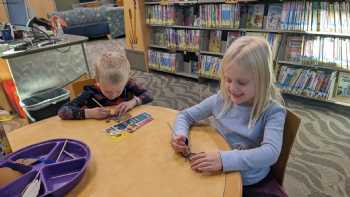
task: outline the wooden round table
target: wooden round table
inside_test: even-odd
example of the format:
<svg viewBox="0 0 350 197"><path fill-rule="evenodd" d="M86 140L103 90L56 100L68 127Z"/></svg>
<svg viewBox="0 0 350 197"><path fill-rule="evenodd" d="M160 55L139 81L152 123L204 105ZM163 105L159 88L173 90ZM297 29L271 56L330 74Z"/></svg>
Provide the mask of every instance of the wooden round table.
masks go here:
<svg viewBox="0 0 350 197"><path fill-rule="evenodd" d="M50 118L24 127L9 133L9 141L14 151L31 144L55 138L68 138L80 140L88 145L91 150L91 160L86 172L79 184L70 192L67 196L92 196L97 197L110 196L133 197L147 196L154 197L177 197L181 196L200 197L206 196L211 197L240 197L242 193L242 185L240 172L212 174L202 174L194 172L190 167L189 162L173 151L170 145L171 131L166 123L174 123L177 111L161 107L147 106L141 106L131 111L132 116L147 111L155 119L121 140L115 140L103 131L107 128L116 122L107 123L104 121L91 120L77 121L64 121L56 117ZM228 150L229 146L222 137L213 129L207 126L196 126L191 129L190 141L192 152L224 150Z"/></svg>

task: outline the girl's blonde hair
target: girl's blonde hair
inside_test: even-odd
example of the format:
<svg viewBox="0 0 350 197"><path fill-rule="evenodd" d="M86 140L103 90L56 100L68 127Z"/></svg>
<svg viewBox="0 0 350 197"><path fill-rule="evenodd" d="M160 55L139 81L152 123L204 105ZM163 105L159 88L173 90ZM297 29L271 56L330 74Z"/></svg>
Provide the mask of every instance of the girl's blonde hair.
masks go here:
<svg viewBox="0 0 350 197"><path fill-rule="evenodd" d="M252 110L250 115L249 126L251 126L255 123L267 106L271 100L275 100L279 103L282 103L283 101L278 91L274 86L275 78L273 72L272 63L272 54L270 46L266 40L258 37L248 36L243 36L234 41L228 49L223 57L221 71L220 70L221 78L220 91L223 96L224 100L224 106L221 114L226 113L232 106L232 102L228 90L225 86L224 72L227 67L231 65L238 65L250 69L254 76L255 80L255 96L253 102Z"/></svg>
<svg viewBox="0 0 350 197"><path fill-rule="evenodd" d="M122 82L126 82L129 78L130 70L130 66L129 62L125 56L121 54L115 53L104 53L100 58L97 64L95 65L96 69L96 74L95 78L97 82L102 83L107 83L118 84Z"/></svg>

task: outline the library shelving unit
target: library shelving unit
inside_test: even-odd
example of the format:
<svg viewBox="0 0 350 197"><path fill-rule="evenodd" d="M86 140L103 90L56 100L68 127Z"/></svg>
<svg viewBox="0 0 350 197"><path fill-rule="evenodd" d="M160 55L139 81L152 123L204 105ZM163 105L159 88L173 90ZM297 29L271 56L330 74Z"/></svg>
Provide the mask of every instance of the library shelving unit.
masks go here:
<svg viewBox="0 0 350 197"><path fill-rule="evenodd" d="M285 95L294 95L327 103L333 103L350 107L350 57L350 21L350 2L344 1L311 1L306 0L294 1L260 1L256 0L236 1L229 0L163 1L148 0L144 2L145 15L144 22L149 33L146 44L145 58L149 69L196 79L206 79L219 80L218 70L220 69L220 62L227 48L237 37L246 35L259 36L266 38L272 48L276 78L276 85Z"/></svg>

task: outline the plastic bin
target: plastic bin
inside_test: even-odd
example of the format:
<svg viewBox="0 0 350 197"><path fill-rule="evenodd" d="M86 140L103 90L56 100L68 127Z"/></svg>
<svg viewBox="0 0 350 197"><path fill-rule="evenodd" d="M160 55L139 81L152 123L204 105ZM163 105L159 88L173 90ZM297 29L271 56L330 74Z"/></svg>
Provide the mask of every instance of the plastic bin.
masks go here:
<svg viewBox="0 0 350 197"><path fill-rule="evenodd" d="M66 90L62 88L55 88L57 89L52 89L36 93L29 97L21 101L21 105L24 109L26 112L28 117L32 122L39 121L46 118L57 115L57 113L60 107L64 104L68 102L69 102L69 92Z"/></svg>

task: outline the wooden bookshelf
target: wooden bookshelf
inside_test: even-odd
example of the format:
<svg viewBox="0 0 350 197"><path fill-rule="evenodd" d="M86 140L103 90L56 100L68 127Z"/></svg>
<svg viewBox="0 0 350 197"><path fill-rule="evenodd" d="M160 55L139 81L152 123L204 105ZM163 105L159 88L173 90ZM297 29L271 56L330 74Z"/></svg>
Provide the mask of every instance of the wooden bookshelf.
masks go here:
<svg viewBox="0 0 350 197"><path fill-rule="evenodd" d="M209 23L208 27L199 25L202 22L192 23L196 25L175 25L180 24L176 20L174 25L154 24L155 21L159 20L159 17L155 18L152 23L146 25L149 31L153 29L175 29L175 33L176 35L178 30L201 30L200 50L193 50L195 51L175 48L170 48L166 46L148 45L148 48L153 49L159 49L164 51L179 52L193 52L199 57L203 55L208 56L216 57L220 58L224 56L224 53L211 52L211 50L203 47L202 43L207 42L206 47L208 47L209 39L203 37L202 32L211 32L217 30L224 32L226 32L224 38L226 39L227 32L240 32L241 35L254 35L258 34L270 36L272 34L281 36L278 46L274 49L277 53L274 62L275 67L274 68L277 75L280 69L280 65L290 66L316 70L321 69L325 70L336 71L336 77L340 71L341 72L350 73L350 69L339 67L334 64L319 63L309 64L289 61L285 59L286 55L287 42L288 37L294 36L303 38L302 45L304 45L304 37L309 39L315 37L323 39L329 38L341 40L342 39L349 39L349 48L350 46L350 27L349 29L349 33L340 32L335 32L336 28L328 32L329 29L321 28L322 23L315 23L306 18L307 14L303 15L305 18L298 18L311 26L310 27L301 25L293 27L297 22L293 21L294 24L287 24L292 26L286 28L281 22L281 27L276 29L270 28L249 28L246 26L240 24L239 28L233 28L223 25L224 23L219 22L217 27L210 26L213 23ZM145 2L144 6L170 5L179 6L181 7L186 6L185 8L180 9L187 9L186 7L193 6L199 6L195 4L206 4L202 6L210 6L210 4L216 4L241 3L245 6L252 2L260 2L266 5L270 4L265 1L259 1L255 0L249 1L239 1L219 0L215 1L209 0L191 0L187 1L171 1L149 2ZM290 92L282 91L284 94L293 95L322 102L331 103L346 106L350 106L350 98L338 97L333 97L329 99L323 99L305 96L303 95L296 95ZM218 77L199 74L198 77L206 79L219 80ZM265 27L266 18L270 8L265 8L265 10L263 27ZM334 88L330 88L336 93L338 79L335 79ZM329 91L329 89L311 89L318 93L324 91ZM315 81L317 83L323 84L319 87L323 87L327 84L323 81ZM322 42L323 54L325 54L326 48ZM310 10L304 9L300 12L310 12ZM225 44L226 40L221 39L221 44ZM339 58L334 57L333 61L339 61ZM339 1L327 2L330 4L336 4L333 2L341 2ZM319 6L317 12L320 12L321 8L320 3ZM235 23L230 23L230 25L238 27ZM339 8L339 13L345 9ZM326 20L336 20L336 17ZM314 25L319 26L316 31ZM344 51L337 51L338 55ZM296 10L298 6L293 4ZM311 7L313 13L315 7ZM287 16L287 20L291 20L291 18ZM340 59L340 63L342 63L344 59ZM329 6L326 10L330 12ZM286 3L284 0L279 3ZM211 33L203 34L208 36ZM209 17L209 21L214 19ZM303 55L304 51L302 51L300 55ZM203 23L201 24L207 25L207 23ZM337 19L342 20L342 17ZM232 10L232 17L234 12ZM292 18L292 20L298 20L293 18ZM313 4L316 1L312 1ZM318 17L317 20L321 20ZM350 57L348 61L350 63ZM194 20L199 20L198 18ZM341 41L340 44L343 44ZM295 10L291 10L290 12ZM339 46L343 45L336 45Z"/></svg>

